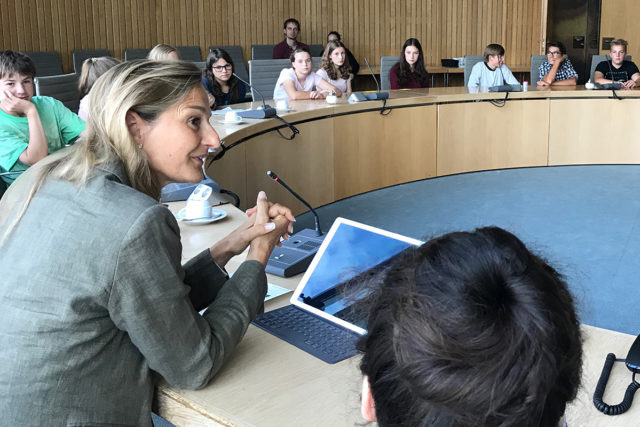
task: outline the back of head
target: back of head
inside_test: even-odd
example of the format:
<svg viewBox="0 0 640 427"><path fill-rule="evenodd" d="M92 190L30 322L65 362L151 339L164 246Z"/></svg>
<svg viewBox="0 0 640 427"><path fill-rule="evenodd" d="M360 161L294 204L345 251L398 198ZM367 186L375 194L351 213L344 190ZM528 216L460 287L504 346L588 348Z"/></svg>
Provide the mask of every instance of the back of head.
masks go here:
<svg viewBox="0 0 640 427"><path fill-rule="evenodd" d="M386 272L382 287L372 297L367 333L357 345L364 354L360 368L370 381L378 421L381 426L400 425L424 426L429 425L460 426L490 425L556 426L564 411L566 403L574 398L579 384L582 352L580 330L571 295L558 273L541 259L531 253L517 237L499 228L489 227L470 232L451 233L432 240L399 256L394 265Z"/></svg>
<svg viewBox="0 0 640 427"><path fill-rule="evenodd" d="M171 59L169 56L170 54L175 52L176 55L178 55L177 49L173 46L166 44L157 44L149 53L146 59L157 61L161 61Z"/></svg>
<svg viewBox="0 0 640 427"><path fill-rule="evenodd" d="M491 55L498 55L502 56L505 54L505 50L503 46L499 44L492 43L492 44L487 45L484 51L484 62L488 62L490 54Z"/></svg>
<svg viewBox="0 0 640 427"><path fill-rule="evenodd" d="M97 79L108 70L121 62L120 60L106 55L105 57L89 58L83 62L81 75L79 81L79 92L81 98L87 95Z"/></svg>
<svg viewBox="0 0 640 427"><path fill-rule="evenodd" d="M36 74L36 69L30 57L20 52L9 50L0 51L0 79L4 78L16 73L31 77L32 79Z"/></svg>

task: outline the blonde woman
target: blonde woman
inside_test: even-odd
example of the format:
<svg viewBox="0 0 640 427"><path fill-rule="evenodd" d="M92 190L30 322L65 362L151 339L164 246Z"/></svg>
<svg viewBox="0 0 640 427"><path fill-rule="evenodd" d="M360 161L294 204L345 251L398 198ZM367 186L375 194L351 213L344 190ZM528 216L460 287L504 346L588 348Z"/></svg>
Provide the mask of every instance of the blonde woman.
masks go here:
<svg viewBox="0 0 640 427"><path fill-rule="evenodd" d="M78 116L86 121L88 116L89 106L89 99L88 95L93 85L99 77L111 68L121 62L120 60L109 56L106 57L90 58L83 62L81 74L79 82L79 94L81 99L79 107Z"/></svg>
<svg viewBox="0 0 640 427"><path fill-rule="evenodd" d="M337 40L328 41L322 57L322 66L316 73L324 80L329 82L347 96L351 93L351 83L353 76L349 62L347 60L346 48L342 42Z"/></svg>
<svg viewBox="0 0 640 427"><path fill-rule="evenodd" d="M272 249L287 232L293 218L286 207L270 204L262 191L246 223L181 266L180 230L171 212L158 202L161 187L170 182L199 182L203 163L209 149L220 147L218 136L209 123L210 111L198 67L188 62L133 61L117 65L98 79L89 96L91 107L86 129L77 144L40 162L17 179L0 202L0 269L3 273L0 289L0 402L3 422L9 425L151 425L151 405L155 378L160 376L173 386L196 389L205 386L230 356L263 303L267 287L264 266ZM249 246L247 259L229 279L223 268L227 261Z"/></svg>
<svg viewBox="0 0 640 427"><path fill-rule="evenodd" d="M147 57L150 60L158 61L169 60L179 60L180 58L177 49L173 46L166 44L158 44L150 51Z"/></svg>

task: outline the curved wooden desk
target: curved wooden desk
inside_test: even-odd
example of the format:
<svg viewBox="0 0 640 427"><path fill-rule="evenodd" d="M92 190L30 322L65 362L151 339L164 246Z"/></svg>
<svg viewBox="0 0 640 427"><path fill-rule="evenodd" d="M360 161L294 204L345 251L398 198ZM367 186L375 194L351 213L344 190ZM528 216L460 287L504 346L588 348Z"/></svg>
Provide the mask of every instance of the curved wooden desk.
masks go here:
<svg viewBox="0 0 640 427"><path fill-rule="evenodd" d="M608 163L640 163L640 120L640 91L616 91L623 100L612 99L612 91L586 91L582 86L557 90L539 90L535 87L526 92L510 93L504 107L493 106L489 101L504 99L505 93L477 93L465 88L443 88L391 91L387 106L392 110L386 117L379 114L381 100L349 105L343 98L334 106L321 101L291 101L292 111L281 116L301 130L293 141L282 139L274 130L284 125L279 120L249 120L247 125L223 125L213 115L211 120L226 145L242 142L208 167L208 174L226 188L239 194L242 208L253 205L255 196L262 188L273 198L289 205L298 213L306 210L299 202L267 178L265 171L272 169L315 207L356 194L404 182L461 172L531 166ZM237 107L257 107L260 103L249 103Z"/></svg>

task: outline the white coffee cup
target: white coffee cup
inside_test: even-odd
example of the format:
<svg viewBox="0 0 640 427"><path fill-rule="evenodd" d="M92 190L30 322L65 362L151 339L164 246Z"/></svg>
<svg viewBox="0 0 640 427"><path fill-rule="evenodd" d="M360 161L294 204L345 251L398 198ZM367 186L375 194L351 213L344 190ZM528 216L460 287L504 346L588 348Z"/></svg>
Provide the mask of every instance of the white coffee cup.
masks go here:
<svg viewBox="0 0 640 427"><path fill-rule="evenodd" d="M337 96L335 94L331 94L326 97L326 102L330 104L336 104L338 100Z"/></svg>
<svg viewBox="0 0 640 427"><path fill-rule="evenodd" d="M233 111L228 111L230 112L225 113L225 121L228 122L237 122L241 121L241 118L237 112Z"/></svg>
<svg viewBox="0 0 640 427"><path fill-rule="evenodd" d="M278 100L276 104L276 109L279 110L288 110L289 108L288 101L286 100Z"/></svg>
<svg viewBox="0 0 640 427"><path fill-rule="evenodd" d="M190 200L186 202L185 213L185 219L191 219L210 218L212 213L212 208L208 200Z"/></svg>

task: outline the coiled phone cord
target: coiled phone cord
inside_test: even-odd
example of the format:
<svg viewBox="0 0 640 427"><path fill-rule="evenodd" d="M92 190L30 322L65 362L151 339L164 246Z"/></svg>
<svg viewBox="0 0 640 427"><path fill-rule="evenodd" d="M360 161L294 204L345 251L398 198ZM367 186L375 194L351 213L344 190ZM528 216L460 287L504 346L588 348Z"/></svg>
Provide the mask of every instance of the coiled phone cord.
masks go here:
<svg viewBox="0 0 640 427"><path fill-rule="evenodd" d="M593 396L593 403L597 409L607 415L618 415L624 413L630 408L636 391L640 388L640 384L635 379L635 371L633 374L632 381L629 385L625 393L623 401L620 404L611 406L607 404L602 400L605 390L613 365L616 360L615 354L609 353L606 358L604 365Z"/></svg>

